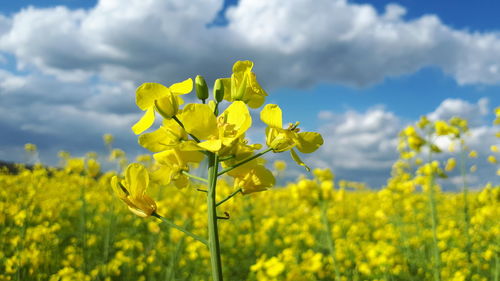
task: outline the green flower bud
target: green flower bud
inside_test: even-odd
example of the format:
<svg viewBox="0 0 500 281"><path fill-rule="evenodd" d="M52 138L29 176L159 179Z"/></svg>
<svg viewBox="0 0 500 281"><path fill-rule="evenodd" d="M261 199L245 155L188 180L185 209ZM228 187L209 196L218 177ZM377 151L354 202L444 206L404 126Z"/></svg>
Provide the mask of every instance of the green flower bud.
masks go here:
<svg viewBox="0 0 500 281"><path fill-rule="evenodd" d="M224 96L224 87L222 81L219 79L217 79L214 84L213 92L216 102L219 103L223 100Z"/></svg>
<svg viewBox="0 0 500 281"><path fill-rule="evenodd" d="M157 100L155 100L155 105L156 109L160 115L166 119L170 119L178 113L179 107L177 96L171 93L168 94L168 95Z"/></svg>
<svg viewBox="0 0 500 281"><path fill-rule="evenodd" d="M196 94L198 98L198 99L203 100L203 101L207 99L209 95L208 92L208 88L204 78L200 75L197 75L195 79L195 82Z"/></svg>

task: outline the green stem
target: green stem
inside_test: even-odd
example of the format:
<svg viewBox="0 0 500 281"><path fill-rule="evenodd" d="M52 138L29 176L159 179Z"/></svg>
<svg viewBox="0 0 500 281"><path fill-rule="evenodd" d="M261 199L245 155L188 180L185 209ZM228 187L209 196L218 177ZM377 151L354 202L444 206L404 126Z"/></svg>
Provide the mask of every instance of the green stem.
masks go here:
<svg viewBox="0 0 500 281"><path fill-rule="evenodd" d="M225 157L219 158L219 162L221 162L235 158L235 155L230 155Z"/></svg>
<svg viewBox="0 0 500 281"><path fill-rule="evenodd" d="M334 280L340 280L340 272L337 266L337 265L335 257L335 243L333 239L332 238L331 229L328 218L328 206L326 201L323 201L321 205L321 219L323 223L327 240L329 250L331 259L332 259L332 264L334 268L335 275Z"/></svg>
<svg viewBox="0 0 500 281"><path fill-rule="evenodd" d="M225 202L230 199L236 195L240 192L242 192L242 188L239 188L239 189L235 191L228 196L224 199L221 201L217 203L216 202L216 207L223 204Z"/></svg>
<svg viewBox="0 0 500 281"><path fill-rule="evenodd" d="M185 129L184 125L183 124L177 117L178 116L173 116L172 119L176 121L179 125L180 126L184 129ZM193 135L191 134L188 135L191 136L193 139L194 140L198 143L200 143L200 140Z"/></svg>
<svg viewBox="0 0 500 281"><path fill-rule="evenodd" d="M462 177L463 187L463 193L464 207L463 212L464 210L465 229L466 243L466 247L468 266L470 267L472 263L471 256L471 251L472 249L470 233L469 234L470 226L470 218L468 198L468 189L466 177L466 159L464 143L461 141L461 163L460 172ZM471 270L468 271L471 272Z"/></svg>
<svg viewBox="0 0 500 281"><path fill-rule="evenodd" d="M252 156L247 158L248 159L243 160L240 162L231 167L229 167L223 170L216 175L219 176L220 176L242 165L263 155L267 153L268 152L274 150L271 148L269 148L265 150Z"/></svg>
<svg viewBox="0 0 500 281"><path fill-rule="evenodd" d="M219 115L219 111L218 106L219 106L219 102L216 102L215 105L214 111L214 115L217 116Z"/></svg>
<svg viewBox="0 0 500 281"><path fill-rule="evenodd" d="M218 162L217 155L210 152L208 160L209 165L208 168L209 182L207 195L208 223L209 247L211 260L212 274L213 281L223 281L222 268L219 240L218 233L218 221L216 207L216 190L218 171Z"/></svg>
<svg viewBox="0 0 500 281"><path fill-rule="evenodd" d="M155 212L151 215L159 219L164 222L171 227L172 227L186 234L196 240L206 245L208 245L208 241L206 239L195 234L194 234L183 227L180 226L163 217Z"/></svg>
<svg viewBox="0 0 500 281"><path fill-rule="evenodd" d="M195 179L199 181L201 181L205 183L208 183L208 180L204 178L199 177L191 174L185 171L182 171L182 174L186 175L188 177Z"/></svg>

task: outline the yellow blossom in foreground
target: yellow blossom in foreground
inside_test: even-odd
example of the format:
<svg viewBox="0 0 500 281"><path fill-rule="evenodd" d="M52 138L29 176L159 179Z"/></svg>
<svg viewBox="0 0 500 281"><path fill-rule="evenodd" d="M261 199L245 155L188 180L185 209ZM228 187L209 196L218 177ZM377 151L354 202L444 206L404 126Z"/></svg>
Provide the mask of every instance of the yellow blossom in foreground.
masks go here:
<svg viewBox="0 0 500 281"><path fill-rule="evenodd" d="M156 203L152 198L145 194L147 188L149 184L149 174L143 165L136 163L132 163L127 168L125 172L125 179L119 180L117 176L114 176L111 180L111 184L115 193L122 201L126 203L130 211L141 217L150 217L157 209Z"/></svg>
<svg viewBox="0 0 500 281"><path fill-rule="evenodd" d="M224 154L224 148L230 149L237 139L241 137L250 128L252 121L248 108L242 101L235 101L221 114L217 117L213 114L213 110L206 104L190 104L186 106L179 117L185 127L186 132L203 141L197 144L202 149L214 152L219 152L219 156Z"/></svg>
<svg viewBox="0 0 500 281"><path fill-rule="evenodd" d="M233 66L233 73L230 78L224 78L220 79L224 87L224 99L231 102L240 100L247 104L250 108L259 108L264 102L267 95L258 82L255 73L252 72L253 62L249 61L237 61Z"/></svg>
<svg viewBox="0 0 500 281"><path fill-rule="evenodd" d="M255 165L253 166L247 165L251 167L243 166L237 170L239 172L230 174L234 177L234 184L235 188L242 188L242 193L247 194L266 190L272 187L275 183L275 179L271 171L270 171L261 165Z"/></svg>
<svg viewBox="0 0 500 281"><path fill-rule="evenodd" d="M262 121L268 126L266 129L266 142L269 147L273 149L274 152L282 152L290 149L292 159L300 165L306 167L309 171L309 169L299 157L293 148L296 147L301 153L311 153L317 150L323 143L323 139L320 133L312 132L298 132L301 130L298 127L299 123L291 124L285 130L283 127L282 112L279 106L274 104L268 104L262 109L260 116Z"/></svg>
<svg viewBox="0 0 500 281"><path fill-rule="evenodd" d="M186 94L192 91L193 85L192 79L187 79L187 80L172 85L168 88L158 83L145 83L138 87L136 91L136 104L141 110L146 111L141 118L132 128L135 134L139 134L151 127L155 119L155 110L160 112L165 118L170 117L170 118L177 114L178 106L183 101L177 96Z"/></svg>

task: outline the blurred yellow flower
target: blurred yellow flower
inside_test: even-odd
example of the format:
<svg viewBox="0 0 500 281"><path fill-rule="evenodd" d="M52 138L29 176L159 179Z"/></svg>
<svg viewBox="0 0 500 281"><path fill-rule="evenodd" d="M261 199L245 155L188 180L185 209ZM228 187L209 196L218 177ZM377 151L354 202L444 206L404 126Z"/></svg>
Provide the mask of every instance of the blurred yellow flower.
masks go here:
<svg viewBox="0 0 500 281"><path fill-rule="evenodd" d="M490 156L489 155L487 159L490 163L494 164L498 163L497 158L495 156L491 155Z"/></svg>
<svg viewBox="0 0 500 281"><path fill-rule="evenodd" d="M285 170L287 166L286 162L282 160L277 160L275 161L274 161L273 165L276 171L281 172Z"/></svg>

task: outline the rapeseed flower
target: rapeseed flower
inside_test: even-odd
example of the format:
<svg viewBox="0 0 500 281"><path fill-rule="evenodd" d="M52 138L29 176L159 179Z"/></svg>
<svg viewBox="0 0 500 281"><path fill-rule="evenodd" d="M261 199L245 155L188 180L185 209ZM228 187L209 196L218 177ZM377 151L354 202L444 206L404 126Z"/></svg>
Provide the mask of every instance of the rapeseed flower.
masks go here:
<svg viewBox="0 0 500 281"><path fill-rule="evenodd" d="M146 111L141 118L132 128L135 134L140 134L153 125L155 118L155 111L157 111L165 118L171 118L176 115L179 109L179 104L183 103L182 99L177 96L186 94L192 91L193 85L192 79L188 79L182 82L174 84L169 87L165 87L164 85L157 83L145 83L138 87L136 91L136 104L141 110Z"/></svg>
<svg viewBox="0 0 500 281"><path fill-rule="evenodd" d="M132 163L127 168L125 172L125 179L120 180L117 176L113 176L111 180L111 184L115 193L122 201L126 203L130 211L141 217L148 217L157 211L157 206L155 202L152 198L145 194L147 188L149 184L149 173L143 165L136 163Z"/></svg>
<svg viewBox="0 0 500 281"><path fill-rule="evenodd" d="M230 78L224 78L220 79L224 86L224 99L231 102L234 101L242 101L252 108L259 108L264 102L267 95L258 82L255 73L252 72L253 62L249 61L237 61L233 66L233 73Z"/></svg>
<svg viewBox="0 0 500 281"><path fill-rule="evenodd" d="M190 104L185 107L179 117L184 125L186 132L194 136L198 139L203 141L197 144L201 149L213 152L220 152L219 155L224 154L226 148L230 149L237 140L250 128L252 121L248 108L242 101L235 101L222 113L217 118L208 104Z"/></svg>
<svg viewBox="0 0 500 281"><path fill-rule="evenodd" d="M262 109L260 116L262 121L268 126L266 129L266 144L275 152L281 152L289 150L294 161L310 170L300 158L293 148L297 148L301 153L311 153L317 150L323 143L323 138L319 133L313 132L301 132L298 127L299 123L291 124L285 129L283 127L282 116L282 112L279 106L274 104L268 104Z"/></svg>

